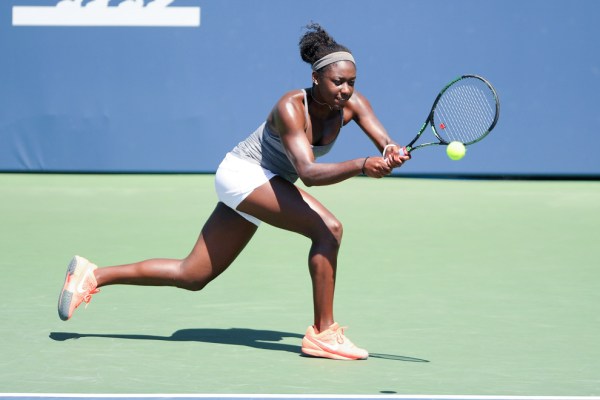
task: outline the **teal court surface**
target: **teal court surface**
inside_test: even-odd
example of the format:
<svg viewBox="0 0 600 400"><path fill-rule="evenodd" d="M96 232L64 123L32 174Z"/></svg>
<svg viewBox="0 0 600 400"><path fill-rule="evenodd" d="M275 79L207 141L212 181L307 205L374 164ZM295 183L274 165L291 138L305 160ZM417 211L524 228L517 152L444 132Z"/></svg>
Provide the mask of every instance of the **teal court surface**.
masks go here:
<svg viewBox="0 0 600 400"><path fill-rule="evenodd" d="M344 223L344 237L339 259L336 293L336 317L354 343L371 351L368 360L348 363L300 356L301 337L312 322L311 288L307 265L308 239L264 225L229 270L199 293L170 288L111 286L102 288L87 307L81 306L70 321L64 322L57 317L56 304L67 264L74 254L83 255L102 267L157 257L185 258L216 202L211 175L96 175L0 174L1 259L0 301L0 399L157 399L388 399L594 399L600 397L600 281L598 231L600 224L600 181L524 181L385 178L381 180L356 178L334 186L308 189Z"/></svg>

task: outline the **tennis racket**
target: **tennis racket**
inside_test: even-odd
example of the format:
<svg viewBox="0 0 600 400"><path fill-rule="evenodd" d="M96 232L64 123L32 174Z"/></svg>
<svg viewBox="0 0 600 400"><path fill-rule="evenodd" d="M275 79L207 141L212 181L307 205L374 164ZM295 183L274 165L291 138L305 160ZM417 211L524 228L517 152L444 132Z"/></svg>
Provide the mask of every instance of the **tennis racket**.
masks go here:
<svg viewBox="0 0 600 400"><path fill-rule="evenodd" d="M481 140L491 132L497 123L499 116L499 99L496 91L489 81L477 75L463 75L453 80L442 89L436 98L425 122L413 140L407 145L400 149L401 154L407 155L411 152L419 148L435 145L447 145L451 142L458 141L467 146L475 143ZM428 142L415 145L429 124L437 141Z"/></svg>

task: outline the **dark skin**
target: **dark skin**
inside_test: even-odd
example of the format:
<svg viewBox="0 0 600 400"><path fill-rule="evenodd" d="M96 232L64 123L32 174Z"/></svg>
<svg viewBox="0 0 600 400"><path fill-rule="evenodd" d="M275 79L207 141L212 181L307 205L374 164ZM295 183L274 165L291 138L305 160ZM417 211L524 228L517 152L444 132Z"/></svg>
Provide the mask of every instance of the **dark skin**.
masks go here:
<svg viewBox="0 0 600 400"><path fill-rule="evenodd" d="M334 184L361 174L363 166L368 177L381 178L410 158L399 154L397 146L388 147L385 157L376 156L351 160L338 163L319 163L315 161L310 145L325 145L335 140L341 128L340 110L343 110L343 125L354 120L382 153L385 146L393 142L375 115L367 99L353 89L357 70L352 62L340 61L312 74L313 86L308 92L309 122L305 117L303 92L298 90L286 93L277 103L266 119L270 129L280 135L284 147L301 180L306 186ZM308 262L313 289L314 325L318 331L326 329L335 322L333 308L337 260L343 232L342 224L332 213L310 194L293 184L277 176L257 188L238 206L238 210L252 215L273 226L301 234L311 240ZM125 265L96 269L95 274L99 287L114 284L125 284L163 286L174 286L190 290L200 290L227 269L255 234L257 227L222 203L218 204L205 224L195 245L185 259L153 259Z"/></svg>

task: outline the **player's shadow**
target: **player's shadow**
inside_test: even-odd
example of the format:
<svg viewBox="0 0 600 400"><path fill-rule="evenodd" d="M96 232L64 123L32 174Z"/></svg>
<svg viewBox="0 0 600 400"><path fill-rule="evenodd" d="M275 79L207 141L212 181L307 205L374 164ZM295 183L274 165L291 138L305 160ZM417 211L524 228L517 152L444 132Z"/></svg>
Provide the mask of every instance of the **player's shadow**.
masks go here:
<svg viewBox="0 0 600 400"><path fill-rule="evenodd" d="M49 336L51 340L62 341L91 337L96 338L106 338L136 340L146 340L180 342L188 342L193 341L197 342L245 346L259 349L290 352L297 354L301 354L301 346L291 344L279 343L286 338L302 339L303 335L295 333L265 330L258 330L242 328L231 328L229 329L184 329L176 331L170 336L134 334L109 334L58 332L51 332ZM389 354L371 353L369 357L408 362L430 362L422 359Z"/></svg>
<svg viewBox="0 0 600 400"><path fill-rule="evenodd" d="M376 353L369 353L369 358L376 358L390 360L409 362L419 362L426 363L431 362L428 360L405 356L388 354Z"/></svg>
<svg viewBox="0 0 600 400"><path fill-rule="evenodd" d="M176 331L170 336L149 335L137 334L106 334L84 333L56 332L51 332L49 336L52 340L62 341L89 337L140 340L183 342L193 341L206 343L225 344L251 347L260 349L291 352L296 353L300 353L300 346L291 344L279 343L286 338L302 338L303 336L296 333L282 332L266 330L259 330L239 328L232 328L230 329L184 329Z"/></svg>

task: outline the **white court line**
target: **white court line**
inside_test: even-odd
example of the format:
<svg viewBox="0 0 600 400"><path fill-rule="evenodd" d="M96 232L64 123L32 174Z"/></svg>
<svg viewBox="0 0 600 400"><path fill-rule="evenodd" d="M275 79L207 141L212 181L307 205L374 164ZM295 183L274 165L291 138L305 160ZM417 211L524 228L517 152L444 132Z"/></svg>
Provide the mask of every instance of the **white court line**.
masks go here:
<svg viewBox="0 0 600 400"><path fill-rule="evenodd" d="M600 396L515 396L509 395L505 396L499 395L396 395L392 394L370 395L310 395L288 394L84 394L62 393L0 393L0 399L7 398L26 398L35 399L54 398L109 399L118 398L127 399L146 398L150 399L161 398L184 399L282 399L338 399L342 400L349 399L373 399L390 400L394 399L405 400L517 400L600 400Z"/></svg>

